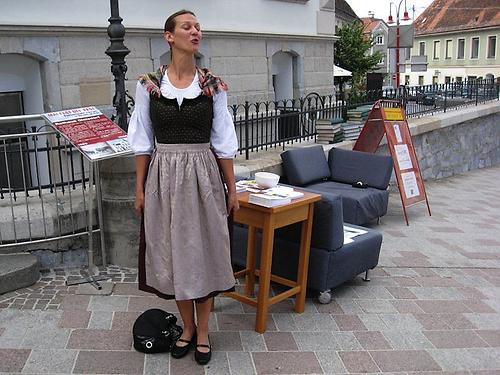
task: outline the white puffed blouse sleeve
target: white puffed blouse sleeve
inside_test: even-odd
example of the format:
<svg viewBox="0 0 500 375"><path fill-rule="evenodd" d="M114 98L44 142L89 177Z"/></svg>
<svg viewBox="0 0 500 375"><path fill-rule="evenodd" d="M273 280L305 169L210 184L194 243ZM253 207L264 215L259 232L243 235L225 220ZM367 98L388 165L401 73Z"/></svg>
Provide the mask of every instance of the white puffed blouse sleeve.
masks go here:
<svg viewBox="0 0 500 375"><path fill-rule="evenodd" d="M238 151L238 143L234 123L227 107L227 95L226 91L221 90L213 96L213 106L214 114L210 142L218 158L223 159L232 159Z"/></svg>
<svg viewBox="0 0 500 375"><path fill-rule="evenodd" d="M134 111L133 112L129 123L127 140L136 155L151 155L154 148L154 137L150 115L150 100L148 92L140 82L137 82L136 90Z"/></svg>

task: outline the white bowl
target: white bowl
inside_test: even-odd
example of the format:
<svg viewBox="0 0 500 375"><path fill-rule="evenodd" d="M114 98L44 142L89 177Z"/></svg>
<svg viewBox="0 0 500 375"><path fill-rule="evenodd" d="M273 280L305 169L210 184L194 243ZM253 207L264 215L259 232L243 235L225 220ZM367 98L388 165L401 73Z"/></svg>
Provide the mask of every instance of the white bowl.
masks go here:
<svg viewBox="0 0 500 375"><path fill-rule="evenodd" d="M255 173L255 180L260 187L265 188L270 188L274 187L278 184L280 177L279 175L273 173L265 172L259 172Z"/></svg>

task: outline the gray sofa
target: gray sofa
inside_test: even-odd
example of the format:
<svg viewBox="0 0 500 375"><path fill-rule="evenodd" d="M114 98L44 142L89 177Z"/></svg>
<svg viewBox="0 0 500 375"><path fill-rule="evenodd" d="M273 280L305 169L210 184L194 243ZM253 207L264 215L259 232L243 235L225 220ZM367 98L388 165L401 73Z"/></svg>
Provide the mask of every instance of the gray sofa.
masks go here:
<svg viewBox="0 0 500 375"><path fill-rule="evenodd" d="M342 196L310 188L303 189L323 195L321 200L315 203L308 277L308 289L319 292L319 302L328 303L331 299L331 289L351 279L366 271L365 279L368 280L368 270L372 269L377 265L382 241L382 234L378 231L348 224L352 227L364 229L368 233L355 237L352 243L344 244ZM276 230L273 250L272 273L289 279L296 280L300 239L300 224L295 224ZM232 258L235 265L244 267L246 260L247 232L246 227L235 224L233 228L233 241ZM259 269L260 259L260 238L257 238L256 268Z"/></svg>
<svg viewBox="0 0 500 375"><path fill-rule="evenodd" d="M281 155L286 181L291 185L310 188L323 193L328 192L342 196L344 221L353 224L362 225L385 215L387 211L389 193L387 189L393 168L392 157L383 155L377 155L370 153L333 148L329 151L328 161L321 145L285 151ZM361 183L362 187L352 186Z"/></svg>

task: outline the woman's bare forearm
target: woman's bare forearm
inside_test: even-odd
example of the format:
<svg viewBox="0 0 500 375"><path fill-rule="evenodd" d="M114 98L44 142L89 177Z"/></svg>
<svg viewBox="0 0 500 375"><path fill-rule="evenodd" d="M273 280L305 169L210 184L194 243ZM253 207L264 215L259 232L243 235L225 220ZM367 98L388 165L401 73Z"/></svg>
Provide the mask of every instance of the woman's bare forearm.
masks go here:
<svg viewBox="0 0 500 375"><path fill-rule="evenodd" d="M151 157L150 155L136 155L135 159L136 165L136 192L143 192L147 175L148 170Z"/></svg>
<svg viewBox="0 0 500 375"><path fill-rule="evenodd" d="M233 159L218 159L219 164L222 170L222 171L227 188L229 193L235 193L236 191L235 182L235 178L233 166Z"/></svg>

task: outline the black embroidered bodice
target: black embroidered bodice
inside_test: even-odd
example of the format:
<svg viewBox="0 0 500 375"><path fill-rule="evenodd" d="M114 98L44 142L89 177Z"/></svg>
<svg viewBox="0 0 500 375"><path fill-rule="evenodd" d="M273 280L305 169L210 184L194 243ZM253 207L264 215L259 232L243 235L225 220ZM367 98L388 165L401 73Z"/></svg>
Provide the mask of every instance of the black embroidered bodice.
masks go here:
<svg viewBox="0 0 500 375"><path fill-rule="evenodd" d="M158 143L175 144L209 143L212 126L213 116L213 99L201 93L198 97L191 99L184 98L180 107L176 99L169 99L162 96L158 97L150 94L150 116L154 135Z"/></svg>

